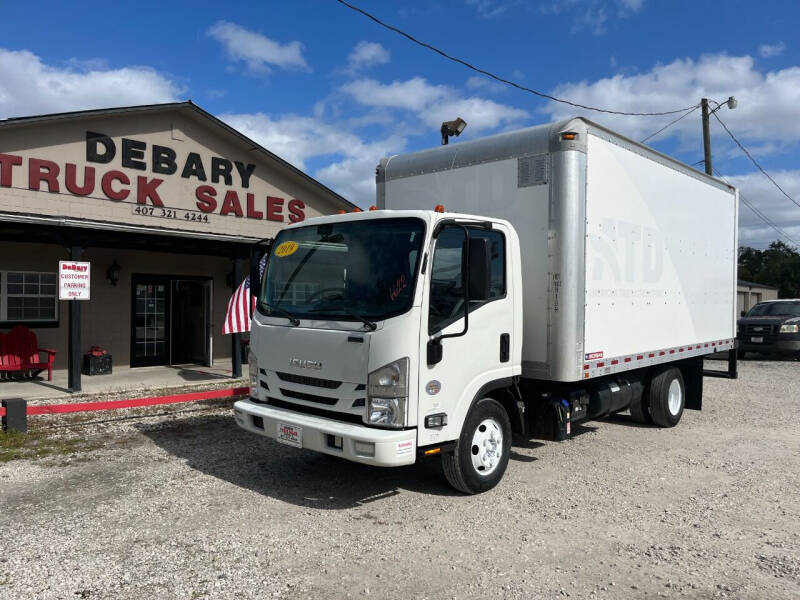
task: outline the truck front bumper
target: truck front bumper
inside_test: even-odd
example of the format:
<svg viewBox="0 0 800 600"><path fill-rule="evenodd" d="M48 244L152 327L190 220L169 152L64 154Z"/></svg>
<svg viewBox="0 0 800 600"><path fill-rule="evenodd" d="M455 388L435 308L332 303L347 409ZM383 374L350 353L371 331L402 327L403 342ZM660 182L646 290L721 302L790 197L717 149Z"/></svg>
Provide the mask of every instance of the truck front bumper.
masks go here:
<svg viewBox="0 0 800 600"><path fill-rule="evenodd" d="M761 339L761 342L752 342L753 336L749 334L738 337L738 347L740 351L747 352L785 354L791 354L800 352L800 334L778 334L759 336L755 339Z"/></svg>
<svg viewBox="0 0 800 600"><path fill-rule="evenodd" d="M287 425L301 429L300 442L303 448L335 456L339 456L348 460L378 466L400 466L414 464L416 456L416 429L400 430L383 430L280 409L247 400L239 400L234 405L234 415L237 424L245 430L273 439L277 439L279 425ZM341 449L332 445L332 437L341 438Z"/></svg>

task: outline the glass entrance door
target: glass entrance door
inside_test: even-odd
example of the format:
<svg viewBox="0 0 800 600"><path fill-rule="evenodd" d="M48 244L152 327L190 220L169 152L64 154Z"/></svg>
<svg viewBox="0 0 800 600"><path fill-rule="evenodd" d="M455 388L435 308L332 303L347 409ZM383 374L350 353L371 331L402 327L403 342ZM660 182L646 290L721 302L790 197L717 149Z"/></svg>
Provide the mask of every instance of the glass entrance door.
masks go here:
<svg viewBox="0 0 800 600"><path fill-rule="evenodd" d="M133 285L131 356L131 366L167 365L169 361L169 297L170 287L168 278L153 276L134 276Z"/></svg>

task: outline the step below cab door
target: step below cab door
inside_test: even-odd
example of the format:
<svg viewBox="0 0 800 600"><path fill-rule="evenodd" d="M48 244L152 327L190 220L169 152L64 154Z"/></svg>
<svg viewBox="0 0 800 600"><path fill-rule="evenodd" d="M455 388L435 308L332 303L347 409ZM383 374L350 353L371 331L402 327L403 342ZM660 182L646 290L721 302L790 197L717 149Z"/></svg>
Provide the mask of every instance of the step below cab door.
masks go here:
<svg viewBox="0 0 800 600"><path fill-rule="evenodd" d="M440 228L433 241L427 266L421 337L418 423L419 433L418 446L424 446L458 438L461 426L473 400L480 390L502 381L509 383L514 373L512 355L515 310L513 304L512 279L509 275L509 238L511 234L505 225L496 223L489 226L454 223ZM447 425L439 425L439 417L445 418Z"/></svg>

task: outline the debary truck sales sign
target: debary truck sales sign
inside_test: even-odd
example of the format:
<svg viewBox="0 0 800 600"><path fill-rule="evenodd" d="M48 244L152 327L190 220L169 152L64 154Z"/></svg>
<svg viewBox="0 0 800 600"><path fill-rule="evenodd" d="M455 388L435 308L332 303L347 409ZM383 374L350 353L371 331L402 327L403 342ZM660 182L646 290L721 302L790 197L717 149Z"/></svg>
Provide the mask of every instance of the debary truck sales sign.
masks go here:
<svg viewBox="0 0 800 600"><path fill-rule="evenodd" d="M341 208L341 199L285 162L209 120L194 118L175 112L50 121L39 126L18 124L4 125L0 141L0 212L83 220L131 226L261 238L272 236L284 226Z"/></svg>

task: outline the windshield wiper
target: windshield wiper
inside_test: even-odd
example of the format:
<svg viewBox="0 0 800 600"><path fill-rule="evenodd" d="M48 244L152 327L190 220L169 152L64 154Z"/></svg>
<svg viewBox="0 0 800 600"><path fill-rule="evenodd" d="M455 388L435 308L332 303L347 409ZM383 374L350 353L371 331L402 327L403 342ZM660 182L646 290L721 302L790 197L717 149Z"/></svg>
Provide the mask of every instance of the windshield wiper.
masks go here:
<svg viewBox="0 0 800 600"><path fill-rule="evenodd" d="M360 321L371 331L375 331L377 327L376 323L350 310L343 306L340 306L336 309ZM322 312L328 310L328 308L318 307L312 308L307 312ZM333 296L335 297L325 299L328 300L334 299L339 300L344 300L344 296Z"/></svg>
<svg viewBox="0 0 800 600"><path fill-rule="evenodd" d="M264 302L259 300L257 305L261 308L270 312L274 312L286 317L293 326L297 326L301 323L296 317L287 311L281 308L272 306Z"/></svg>

